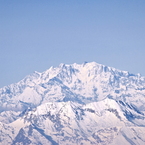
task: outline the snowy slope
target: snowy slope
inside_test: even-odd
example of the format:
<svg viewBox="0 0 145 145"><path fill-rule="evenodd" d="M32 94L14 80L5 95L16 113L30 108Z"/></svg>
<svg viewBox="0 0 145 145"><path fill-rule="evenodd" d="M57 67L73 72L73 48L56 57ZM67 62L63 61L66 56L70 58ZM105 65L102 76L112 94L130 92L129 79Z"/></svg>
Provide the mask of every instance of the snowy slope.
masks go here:
<svg viewBox="0 0 145 145"><path fill-rule="evenodd" d="M90 63L78 64L65 65L67 64L61 64L55 68L53 67L41 73L37 72L27 76L24 79L17 83L6 86L0 89L0 113L1 131L1 135L0 144L61 144L65 145L69 144L99 144L103 145L110 144L114 145L117 144L145 144L145 78L139 74L135 75L126 71L122 71L93 62Z"/></svg>

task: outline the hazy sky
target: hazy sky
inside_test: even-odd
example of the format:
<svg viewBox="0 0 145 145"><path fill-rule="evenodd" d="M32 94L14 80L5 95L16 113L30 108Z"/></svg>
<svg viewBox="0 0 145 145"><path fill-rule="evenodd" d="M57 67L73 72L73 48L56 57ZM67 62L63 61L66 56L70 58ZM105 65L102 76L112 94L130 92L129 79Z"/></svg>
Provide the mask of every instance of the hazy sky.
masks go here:
<svg viewBox="0 0 145 145"><path fill-rule="evenodd" d="M27 75L33 73L35 70L41 72L46 70L51 66L57 66L61 63L71 64L72 63L82 63L85 61L89 62L94 61L105 65L114 67L122 70L126 70L132 73L140 73L145 76L145 0L40 0L0 0L0 87L17 82L22 79Z"/></svg>

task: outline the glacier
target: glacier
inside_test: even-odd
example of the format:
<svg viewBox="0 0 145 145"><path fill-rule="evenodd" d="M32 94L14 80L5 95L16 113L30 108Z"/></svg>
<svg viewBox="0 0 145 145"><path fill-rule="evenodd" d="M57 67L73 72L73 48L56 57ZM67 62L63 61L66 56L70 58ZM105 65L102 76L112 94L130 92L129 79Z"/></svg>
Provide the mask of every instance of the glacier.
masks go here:
<svg viewBox="0 0 145 145"><path fill-rule="evenodd" d="M55 145L97 145L123 145L121 144L130 145L145 145L145 78L139 74L132 74L126 71L123 71L94 62L86 63L80 64L61 64L57 67L52 67L41 73L36 71L17 83L6 86L0 89L0 144L3 145L29 145L42 145L46 144Z"/></svg>

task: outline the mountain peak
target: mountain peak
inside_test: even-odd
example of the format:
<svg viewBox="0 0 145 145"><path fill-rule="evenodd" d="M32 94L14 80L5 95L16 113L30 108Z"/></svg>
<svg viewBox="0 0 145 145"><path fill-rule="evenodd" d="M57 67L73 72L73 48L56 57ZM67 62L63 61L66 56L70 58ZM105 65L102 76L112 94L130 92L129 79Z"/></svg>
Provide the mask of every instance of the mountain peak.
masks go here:
<svg viewBox="0 0 145 145"><path fill-rule="evenodd" d="M145 142L144 137L145 131L145 78L138 75L131 74L127 71L123 71L94 62L85 62L82 64L61 64L57 67L52 67L41 73L35 71L35 72L29 75L19 82L2 88L0 90L0 119L1 137L0 144L24 144L24 142L28 144L65 144L112 144L112 145L125 143L123 144L144 144ZM122 142L119 141L121 137Z"/></svg>

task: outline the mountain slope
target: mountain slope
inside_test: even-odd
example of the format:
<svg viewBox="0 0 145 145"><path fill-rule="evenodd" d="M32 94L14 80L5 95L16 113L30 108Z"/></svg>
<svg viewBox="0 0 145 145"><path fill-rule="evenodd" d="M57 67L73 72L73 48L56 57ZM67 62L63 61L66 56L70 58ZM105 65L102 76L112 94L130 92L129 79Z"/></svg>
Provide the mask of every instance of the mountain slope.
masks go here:
<svg viewBox="0 0 145 145"><path fill-rule="evenodd" d="M122 71L93 62L89 63L68 65L62 64L55 68L53 67L41 73L35 72L17 83L4 87L0 89L0 118L1 126L7 126L2 129L1 134L4 138L1 137L0 142L2 144L81 144L113 144L145 144L145 99L145 78L138 74L137 75L131 74L126 71Z"/></svg>

